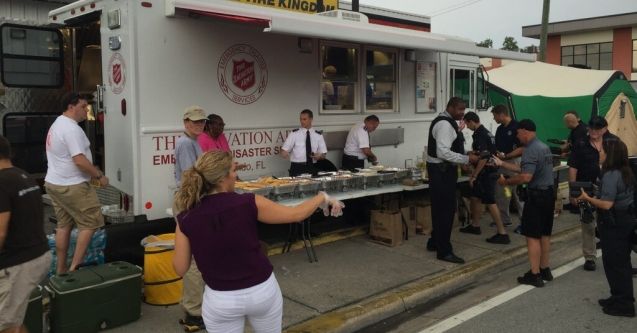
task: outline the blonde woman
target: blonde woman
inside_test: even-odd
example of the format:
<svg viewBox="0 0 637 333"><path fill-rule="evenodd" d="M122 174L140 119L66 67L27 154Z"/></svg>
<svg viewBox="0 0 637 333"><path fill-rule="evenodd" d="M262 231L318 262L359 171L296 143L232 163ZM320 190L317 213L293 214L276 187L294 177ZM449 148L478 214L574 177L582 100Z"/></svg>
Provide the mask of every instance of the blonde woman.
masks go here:
<svg viewBox="0 0 637 333"><path fill-rule="evenodd" d="M175 209L177 216L174 267L179 276L185 274L189 267L193 256L206 284L202 309L202 313L207 331L224 333L243 332L246 317L256 333L281 332L282 320L282 296L270 262L261 250L257 233L257 221L272 224L294 223L305 219L320 207L334 216L339 216L344 205L323 192L294 207L282 206L259 195L234 193L234 186L236 177L235 164L230 154L222 151L212 151L204 154L198 159L194 167L184 173L181 187L175 197Z"/></svg>

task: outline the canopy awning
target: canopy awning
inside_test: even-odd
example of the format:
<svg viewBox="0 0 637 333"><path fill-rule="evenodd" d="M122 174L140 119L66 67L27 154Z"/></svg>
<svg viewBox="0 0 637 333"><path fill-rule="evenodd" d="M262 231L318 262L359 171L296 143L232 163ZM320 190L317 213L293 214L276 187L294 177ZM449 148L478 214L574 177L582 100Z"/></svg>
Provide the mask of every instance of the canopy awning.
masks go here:
<svg viewBox="0 0 637 333"><path fill-rule="evenodd" d="M616 71L608 70L591 70L581 69L538 62L531 63L519 62L515 62L498 68L492 69L488 71L489 83L516 95L525 96L568 97L593 95L599 90L615 75Z"/></svg>
<svg viewBox="0 0 637 333"><path fill-rule="evenodd" d="M535 57L531 54L477 47L473 41L457 37L361 22L354 22L326 16L306 14L283 10L243 4L230 1L180 0L166 0L166 16L174 16L178 9L201 14L204 13L249 19L265 20L269 22L269 26L265 28L264 32L351 42L418 50L430 50L469 55L527 61L534 61Z"/></svg>

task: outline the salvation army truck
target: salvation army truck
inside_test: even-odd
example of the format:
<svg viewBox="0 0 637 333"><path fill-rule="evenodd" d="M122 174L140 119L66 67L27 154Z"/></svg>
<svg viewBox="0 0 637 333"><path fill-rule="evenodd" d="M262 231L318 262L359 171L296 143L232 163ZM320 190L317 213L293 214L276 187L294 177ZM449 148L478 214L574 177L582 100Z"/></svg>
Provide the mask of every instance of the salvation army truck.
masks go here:
<svg viewBox="0 0 637 333"><path fill-rule="evenodd" d="M384 165L403 166L405 161L422 155L430 122L451 96L460 96L487 121L491 116L484 108L478 57L493 57L533 61L532 55L477 47L471 40L411 29L404 22L414 22L423 17L371 8L374 15L344 10L348 6L324 0L326 12L308 13L322 9L315 1L131 0L81 0L51 11L48 25L40 26L6 23L1 26L2 83L5 101L16 91L21 91L20 98L27 109L5 102L3 131L15 144L24 164L43 162L42 142L33 141L61 111L56 103L63 92L74 90L92 95L90 121L85 126L93 144L95 162L103 168L113 187L130 198L133 214L153 220L167 217L166 208L170 208L174 186L174 145L183 130L182 111L190 105L201 105L206 112L221 115L226 123L225 134L236 159L249 166L239 174L242 179L251 179L263 175L286 175L290 163L277 155L288 133L299 126L298 115L303 108L314 111L314 127L323 131L329 149L327 158L339 166L346 133L353 124L372 114L379 116L382 124L371 137L374 152ZM378 16L394 18L392 26L379 23Z"/></svg>

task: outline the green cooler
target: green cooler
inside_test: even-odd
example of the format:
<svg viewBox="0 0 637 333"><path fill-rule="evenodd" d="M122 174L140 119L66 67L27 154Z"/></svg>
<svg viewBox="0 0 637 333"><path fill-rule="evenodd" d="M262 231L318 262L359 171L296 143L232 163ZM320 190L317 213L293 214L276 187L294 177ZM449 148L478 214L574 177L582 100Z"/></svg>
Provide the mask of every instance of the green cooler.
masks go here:
<svg viewBox="0 0 637 333"><path fill-rule="evenodd" d="M29 298L29 301L23 323L26 327L30 333L39 333L43 332L43 312L42 291L42 287L37 285L37 288L33 290Z"/></svg>
<svg viewBox="0 0 637 333"><path fill-rule="evenodd" d="M124 262L118 261L96 266L88 267L72 272L51 277L48 288L51 295L50 324L52 332L62 333L67 332L77 332L88 333L129 323L139 319L141 312L141 301L142 271L140 267Z"/></svg>

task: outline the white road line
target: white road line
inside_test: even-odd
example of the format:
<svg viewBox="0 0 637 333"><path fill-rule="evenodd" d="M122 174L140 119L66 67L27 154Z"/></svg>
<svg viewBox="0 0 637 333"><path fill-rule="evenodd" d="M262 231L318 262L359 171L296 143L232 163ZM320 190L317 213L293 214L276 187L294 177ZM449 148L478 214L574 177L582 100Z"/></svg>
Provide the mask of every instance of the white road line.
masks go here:
<svg viewBox="0 0 637 333"><path fill-rule="evenodd" d="M533 286L525 285L520 285L459 313L438 323L419 332L420 333L439 333L444 332L457 326L481 314L494 308L519 296L533 289ZM584 262L584 258L579 258L560 267L552 271L553 276L556 278L567 273L576 268L582 266ZM601 256L601 251L598 251L597 256Z"/></svg>

